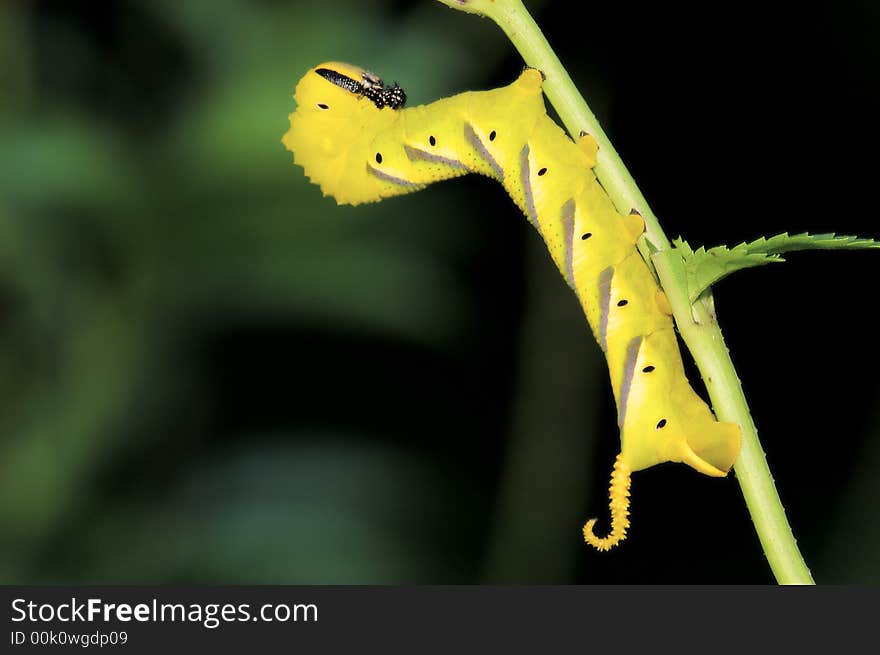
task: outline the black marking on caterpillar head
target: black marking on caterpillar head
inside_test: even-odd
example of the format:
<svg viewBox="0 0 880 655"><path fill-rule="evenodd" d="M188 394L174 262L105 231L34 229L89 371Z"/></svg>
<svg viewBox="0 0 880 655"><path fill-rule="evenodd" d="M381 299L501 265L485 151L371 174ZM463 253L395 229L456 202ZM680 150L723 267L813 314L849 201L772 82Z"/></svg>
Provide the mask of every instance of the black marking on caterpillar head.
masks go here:
<svg viewBox="0 0 880 655"><path fill-rule="evenodd" d="M396 83L390 86L385 86L380 78L371 72L365 70L360 81L356 80L334 70L325 68L321 68L314 71L320 76L339 87L354 94L368 98L380 109L387 107L398 109L404 106L406 99L405 91Z"/></svg>
<svg viewBox="0 0 880 655"><path fill-rule="evenodd" d="M627 305L628 304L628 300L624 299L622 299L617 302L617 306L619 307L623 307Z"/></svg>
<svg viewBox="0 0 880 655"><path fill-rule="evenodd" d="M581 240L585 240L584 241L588 239L592 236L592 233L590 232L586 232L581 236Z"/></svg>
<svg viewBox="0 0 880 655"><path fill-rule="evenodd" d="M643 373L650 373L654 371L655 367L652 365L647 365L649 366L645 366L642 370Z"/></svg>
<svg viewBox="0 0 880 655"><path fill-rule="evenodd" d="M333 84L345 90L358 95L363 95L365 89L363 84L345 75L331 69L322 68L314 70L316 73Z"/></svg>
<svg viewBox="0 0 880 655"><path fill-rule="evenodd" d="M317 107L322 110L328 110L329 108L329 106L327 104L323 103L317 103Z"/></svg>
<svg viewBox="0 0 880 655"><path fill-rule="evenodd" d="M656 428L657 429L661 429L667 425L667 420L664 418L657 423Z"/></svg>
<svg viewBox="0 0 880 655"><path fill-rule="evenodd" d="M369 99L380 109L387 107L394 109L400 109L405 105L406 99L405 91L396 82L392 86L388 87L377 85L364 86L363 95Z"/></svg>

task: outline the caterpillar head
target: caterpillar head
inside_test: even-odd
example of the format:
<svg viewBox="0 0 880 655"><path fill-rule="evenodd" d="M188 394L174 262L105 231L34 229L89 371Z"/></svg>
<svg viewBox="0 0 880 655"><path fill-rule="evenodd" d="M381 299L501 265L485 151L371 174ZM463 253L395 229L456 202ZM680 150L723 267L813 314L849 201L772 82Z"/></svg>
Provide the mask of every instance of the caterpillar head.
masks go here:
<svg viewBox="0 0 880 655"><path fill-rule="evenodd" d="M374 135L394 124L406 98L405 92L396 84L386 86L378 76L360 67L340 62L325 62L308 71L297 84L294 96L298 108L290 115L290 128L281 141L294 155L294 163L303 167L308 178L320 186L325 195L332 195L339 204L355 204L377 200L375 180L368 177L365 168L368 146Z"/></svg>

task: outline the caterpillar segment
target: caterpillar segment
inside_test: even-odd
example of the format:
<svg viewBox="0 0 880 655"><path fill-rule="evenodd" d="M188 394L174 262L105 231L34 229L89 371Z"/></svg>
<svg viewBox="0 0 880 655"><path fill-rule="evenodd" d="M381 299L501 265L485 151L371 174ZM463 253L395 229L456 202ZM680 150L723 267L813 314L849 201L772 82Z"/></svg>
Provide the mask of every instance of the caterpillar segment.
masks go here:
<svg viewBox="0 0 880 655"><path fill-rule="evenodd" d="M584 526L585 541L600 550L608 550L627 536L630 473L665 462L682 462L711 477L725 476L738 457L741 431L735 424L718 422L705 402L693 390L686 377L668 301L635 246L645 224L637 211L621 216L594 175L598 143L586 133L574 141L547 115L541 88L542 73L528 68L509 86L483 92L468 92L412 108L391 107L372 98L385 98L381 80L371 73L347 64L329 62L310 70L297 85L290 128L282 140L309 179L340 204L359 204L416 191L434 182L474 172L498 180L543 239L556 266L579 300L593 335L605 354L618 413L621 447L613 468L610 489L611 532L604 539L594 535L595 518ZM371 88L371 98L359 91L365 82Z"/></svg>

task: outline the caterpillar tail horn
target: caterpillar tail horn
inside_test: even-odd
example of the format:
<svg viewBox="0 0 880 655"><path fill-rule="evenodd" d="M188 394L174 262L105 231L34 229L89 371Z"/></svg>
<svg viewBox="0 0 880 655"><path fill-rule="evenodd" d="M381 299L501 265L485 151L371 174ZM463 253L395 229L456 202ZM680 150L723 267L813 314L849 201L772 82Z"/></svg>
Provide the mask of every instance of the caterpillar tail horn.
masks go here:
<svg viewBox="0 0 880 655"><path fill-rule="evenodd" d="M606 551L617 545L625 538L629 524L629 492L631 480L631 468L622 460L622 454L619 454L615 461L612 473L609 491L611 520L611 532L605 537L597 537L594 532L595 518L588 520L583 529L584 540L599 551Z"/></svg>

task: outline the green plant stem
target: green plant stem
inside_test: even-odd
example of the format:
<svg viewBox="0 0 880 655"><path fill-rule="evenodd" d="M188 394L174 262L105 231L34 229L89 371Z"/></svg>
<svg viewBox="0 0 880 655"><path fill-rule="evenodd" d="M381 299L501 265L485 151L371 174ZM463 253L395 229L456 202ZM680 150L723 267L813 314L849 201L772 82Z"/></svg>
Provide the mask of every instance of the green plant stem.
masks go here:
<svg viewBox="0 0 880 655"><path fill-rule="evenodd" d="M692 305L688 297L686 275L682 259L674 248L655 253L653 259L658 274L672 306L678 328L697 364L710 396L714 410L719 419L738 423L742 430L742 447L735 466L736 475L767 559L779 584L813 584L812 577L800 553L788 522L757 434L744 393L715 316L714 303L711 293L704 293Z"/></svg>
<svg viewBox="0 0 880 655"><path fill-rule="evenodd" d="M779 584L813 584L812 576L799 551L769 469L739 380L715 317L711 290L707 290L691 305L682 258L670 243L653 212L606 135L537 25L520 0L438 0L450 7L490 18L503 30L529 66L539 69L545 76L544 91L570 133L577 136L582 130L592 135L599 144L599 159L594 171L619 211L625 213L634 208L641 213L646 225L646 238L650 245L640 244L643 255L648 253L673 309L676 324L703 377L715 411L720 420L735 422L742 427L742 449L735 467L735 472L766 557Z"/></svg>

